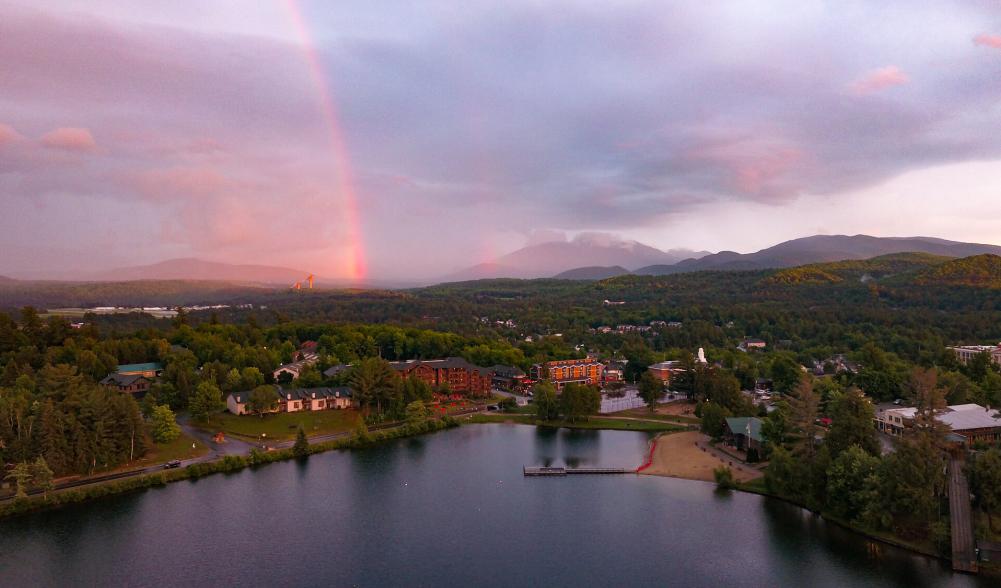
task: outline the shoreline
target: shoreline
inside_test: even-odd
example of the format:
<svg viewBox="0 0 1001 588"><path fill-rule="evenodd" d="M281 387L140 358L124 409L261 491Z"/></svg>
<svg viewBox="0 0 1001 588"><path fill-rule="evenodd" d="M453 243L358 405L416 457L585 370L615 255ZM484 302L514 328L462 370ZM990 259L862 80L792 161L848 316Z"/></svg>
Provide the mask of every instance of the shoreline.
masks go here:
<svg viewBox="0 0 1001 588"><path fill-rule="evenodd" d="M77 488L73 487L42 494L32 494L26 497L8 499L0 503L0 519L54 510L103 498L151 488L185 480L193 480L219 473L230 473L275 462L299 459L290 447L265 452L254 449L248 454L223 455L218 459L191 464L183 468L164 470L117 479ZM437 420L430 420L420 425L404 425L369 433L331 440L325 440L310 444L308 453L302 460L313 454L337 450L364 449L386 441L421 435L458 427L459 423L452 416Z"/></svg>

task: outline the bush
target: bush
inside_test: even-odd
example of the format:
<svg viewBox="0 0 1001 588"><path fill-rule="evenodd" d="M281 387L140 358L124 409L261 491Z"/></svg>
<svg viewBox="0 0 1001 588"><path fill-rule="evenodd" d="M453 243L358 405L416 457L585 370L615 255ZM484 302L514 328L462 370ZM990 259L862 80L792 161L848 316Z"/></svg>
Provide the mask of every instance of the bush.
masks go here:
<svg viewBox="0 0 1001 588"><path fill-rule="evenodd" d="M723 466L713 469L714 477L718 489L725 490L736 488L736 483L734 479L732 471L728 467Z"/></svg>
<svg viewBox="0 0 1001 588"><path fill-rule="evenodd" d="M746 461L749 463L756 463L760 461L760 456L757 448L749 447L746 454Z"/></svg>

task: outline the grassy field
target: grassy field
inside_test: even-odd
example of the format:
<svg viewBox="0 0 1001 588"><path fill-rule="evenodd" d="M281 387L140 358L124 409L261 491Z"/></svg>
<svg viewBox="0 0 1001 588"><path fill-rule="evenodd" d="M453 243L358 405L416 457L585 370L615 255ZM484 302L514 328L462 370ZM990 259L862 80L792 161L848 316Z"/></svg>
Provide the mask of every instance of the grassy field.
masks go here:
<svg viewBox="0 0 1001 588"><path fill-rule="evenodd" d="M222 413L212 418L209 424L201 427L212 432L223 430L226 434L259 441L262 433L266 434L267 439L280 440L294 439L300 425L309 436L335 433L354 430L360 420L360 412L353 410L324 410L322 411L306 411L287 413L268 414L263 417L252 415L237 416L230 413Z"/></svg>
<svg viewBox="0 0 1001 588"><path fill-rule="evenodd" d="M664 422L642 421L620 419L605 417L591 417L587 420L570 423L566 421L556 421L538 422L532 415L504 413L500 414L475 414L465 422L476 423L494 423L511 422L544 426L585 429L627 430L634 431L661 432L670 432L684 430L683 426Z"/></svg>
<svg viewBox="0 0 1001 588"><path fill-rule="evenodd" d="M652 420L659 420L667 422L671 422L691 424L699 424L701 420L693 416L666 414L652 412L647 408L637 408L618 412L611 414L618 416L640 418Z"/></svg>

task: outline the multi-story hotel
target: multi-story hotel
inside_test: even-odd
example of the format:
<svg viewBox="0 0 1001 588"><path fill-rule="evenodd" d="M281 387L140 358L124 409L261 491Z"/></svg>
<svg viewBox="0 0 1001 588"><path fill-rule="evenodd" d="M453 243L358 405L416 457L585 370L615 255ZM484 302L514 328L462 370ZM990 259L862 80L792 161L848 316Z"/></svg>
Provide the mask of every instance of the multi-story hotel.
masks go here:
<svg viewBox="0 0 1001 588"><path fill-rule="evenodd" d="M591 358L573 359L552 361L533 365L530 372L532 379L537 380L548 379L559 389L569 383L601 385L604 365L596 359Z"/></svg>

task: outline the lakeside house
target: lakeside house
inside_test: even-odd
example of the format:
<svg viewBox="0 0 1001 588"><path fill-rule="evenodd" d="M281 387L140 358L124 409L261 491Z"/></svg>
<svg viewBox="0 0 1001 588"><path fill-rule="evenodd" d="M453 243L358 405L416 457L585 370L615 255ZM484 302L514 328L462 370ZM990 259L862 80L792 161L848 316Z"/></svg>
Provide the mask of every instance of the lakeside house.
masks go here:
<svg viewBox="0 0 1001 588"><path fill-rule="evenodd" d="M936 415L936 420L950 427L956 440L968 445L978 442L993 443L1001 441L1001 412L975 404L950 405ZM897 407L877 410L875 421L876 429L892 436L900 436L913 426L917 409L913 407Z"/></svg>
<svg viewBox="0 0 1001 588"><path fill-rule="evenodd" d="M347 387L292 388L286 389L276 385L276 391L278 399L274 409L266 412L274 413L324 410L353 408L355 406L351 389ZM228 412L237 415L244 415L252 412L248 407L251 391L242 391L229 394L226 401Z"/></svg>
<svg viewBox="0 0 1001 588"><path fill-rule="evenodd" d="M761 427L762 423L761 419L754 417L730 417L725 419L724 434L724 442L728 445L732 446L741 451L747 451L750 449L754 449L760 453L764 444L764 440L761 434Z"/></svg>

